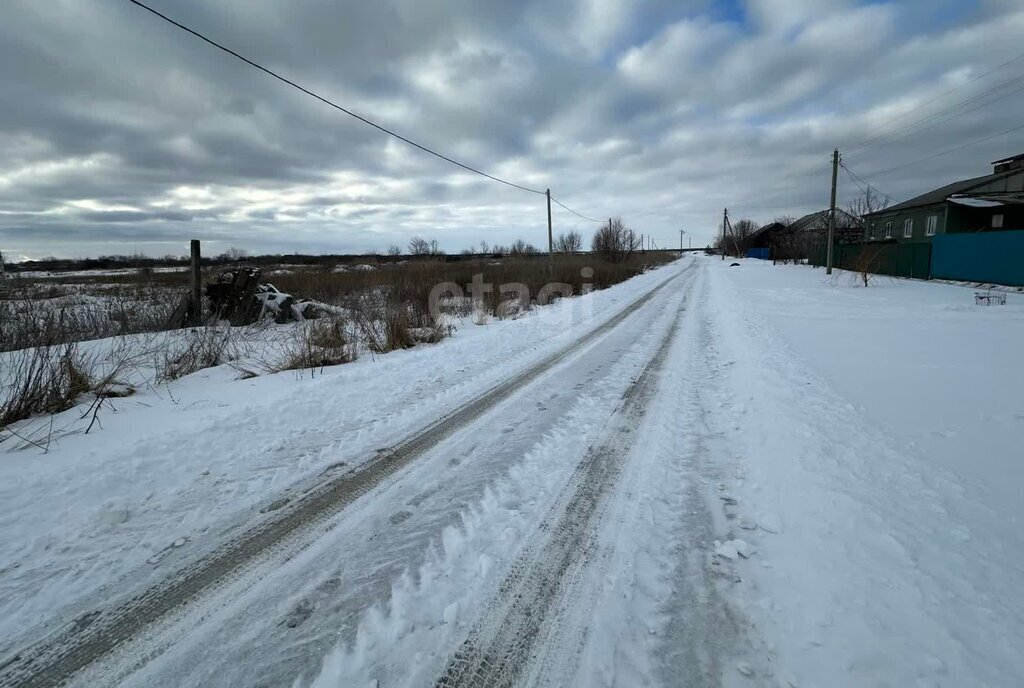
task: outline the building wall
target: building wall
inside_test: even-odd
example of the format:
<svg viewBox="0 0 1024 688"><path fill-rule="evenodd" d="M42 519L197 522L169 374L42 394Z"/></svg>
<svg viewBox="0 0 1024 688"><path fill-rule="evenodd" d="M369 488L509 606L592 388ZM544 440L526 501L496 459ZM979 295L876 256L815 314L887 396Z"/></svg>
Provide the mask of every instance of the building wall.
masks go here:
<svg viewBox="0 0 1024 688"><path fill-rule="evenodd" d="M1017 205L1010 205L994 208L976 208L954 204L950 204L948 210L947 233L966 233L1003 230L1019 230L1024 229L1024 207ZM996 215L1001 216L1001 227L995 227L993 219Z"/></svg>
<svg viewBox="0 0 1024 688"><path fill-rule="evenodd" d="M872 225L865 229L866 240L886 240L886 223L892 222L892 239L898 242L911 241L930 241L933 237L927 234L928 217L936 217L935 235L1005 230L1015 230L1024 229L1024 206L1009 205L995 208L977 208L950 203L946 203L909 209L888 214L881 214L874 219L873 227L875 231L874 236L870 234ZM907 219L912 220L912 234L909 238L904 236L904 224ZM1002 227L994 226L996 216L1001 216Z"/></svg>
<svg viewBox="0 0 1024 688"><path fill-rule="evenodd" d="M884 211L872 219L865 231L865 239L871 240L871 223L875 229L874 240L885 240L885 223L892 221L892 238L898 242L911 241L931 241L931 236L926 233L928 216L937 216L936 234L984 231L994 229L1024 229L1024 210L1013 206L994 209L977 209L944 202L888 213ZM970 193L1024 192L1024 169L970 189ZM1004 214L1003 227L992 227L991 215ZM904 222L908 219L913 221L912 237L904 238Z"/></svg>
<svg viewBox="0 0 1024 688"><path fill-rule="evenodd" d="M866 240L881 240L892 239L899 242L910 241L927 241L932 238L927 233L928 217L935 217L935 233L940 234L947 231L946 220L947 208L945 202L928 206L919 207L891 213L882 213L874 217L866 230ZM905 237L905 223L908 219L912 221L911 237ZM886 224L891 222L892 237L886 237ZM874 229L874 236L870 235Z"/></svg>
<svg viewBox="0 0 1024 688"><path fill-rule="evenodd" d="M996 193L999 192L1019 192L1024 191L1024 168L1015 174L1006 176L970 190L971 193L988 192Z"/></svg>

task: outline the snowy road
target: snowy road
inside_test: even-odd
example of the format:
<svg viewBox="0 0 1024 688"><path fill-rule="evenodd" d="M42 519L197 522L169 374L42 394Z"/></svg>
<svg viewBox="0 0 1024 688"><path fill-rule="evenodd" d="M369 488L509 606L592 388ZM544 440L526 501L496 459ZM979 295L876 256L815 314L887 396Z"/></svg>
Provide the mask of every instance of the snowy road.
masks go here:
<svg viewBox="0 0 1024 688"><path fill-rule="evenodd" d="M958 376L934 377L931 366L885 371L877 358L857 378L848 360L832 369L799 348L808 342L845 355L917 327L908 313L983 340L996 332L1005 344L989 353L996 364L1024 338L1024 311L1017 300L998 313L958 305L970 292L953 287L896 281L865 290L826 281L811 268L744 262L740 269L698 256L661 268L613 289L562 302L519 321L479 327L438 346L339 367L335 377L257 381L300 409L289 418L298 442L228 461L222 478L265 489L195 493L180 487L127 503L132 518L98 534L61 527L45 534L47 560L26 545L15 564L0 568L0 589L13 619L27 619L45 589L58 600L39 626L23 633L0 669L1 685L152 686L641 686L1011 686L1024 671L1016 640L1024 636L1020 506L975 497L976 463L949 451L940 464L903 438L924 436L924 428L892 428L851 400L867 375L942 388L947 404L965 391ZM191 517L180 547L135 548L131 526L155 500L163 513L178 513L205 494L210 513ZM1019 368L1007 366L986 392L1004 395L992 418L1008 437L1021 421ZM68 590L48 588L37 572L84 551L97 562ZM95 481L109 490L121 480L112 466L169 441L158 436L96 461ZM0 524L25 530L49 527L43 512L11 491L13 509ZM88 481L62 488L84 513L109 511ZM978 437L958 443L985 445L988 464L1015 465L1013 446ZM153 485L203 466L195 459L188 465L149 463ZM292 481L264 478L291 450ZM869 322L866 312L885 328L834 329L825 320ZM56 479L48 463L35 482L22 477L22 489ZM118 573L116 594L102 576L105 569ZM957 355L933 342L935 361ZM214 399L224 380L198 392ZM356 394L336 396L343 383ZM408 392L397 408L395 390Z"/></svg>
<svg viewBox="0 0 1024 688"><path fill-rule="evenodd" d="M355 639L360 615L390 601L394 581L424 566L431 554L431 543L451 537L453 526L468 518L466 512L494 498L496 486L527 465L535 470L548 463L527 508L519 509L511 525L523 541L572 471L573 459L586 454L586 439L611 418L624 393L637 388L633 380L650 362L653 347L664 355L692 275L675 265L671 274L604 323L482 395L352 473L320 484L279 509L282 514L227 542L209 556L114 610L109 609L18 658L4 672L27 685L47 685L86 667L75 679L83 684L133 682L209 683L212 677L235 684L280 683L300 672L313 670L334 644ZM196 661L213 642L222 647L209 661ZM520 544L512 541L499 556L507 560ZM297 580L308 592L294 601ZM237 648L225 647L224 637L239 640ZM266 613L277 602L280 615ZM418 494L409 496L409 485L417 485Z"/></svg>

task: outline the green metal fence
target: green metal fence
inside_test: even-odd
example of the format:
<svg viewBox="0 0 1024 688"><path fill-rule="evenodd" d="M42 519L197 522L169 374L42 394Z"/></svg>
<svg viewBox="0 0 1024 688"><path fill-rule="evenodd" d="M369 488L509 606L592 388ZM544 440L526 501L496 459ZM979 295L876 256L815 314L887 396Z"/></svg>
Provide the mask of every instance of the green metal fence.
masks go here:
<svg viewBox="0 0 1024 688"><path fill-rule="evenodd" d="M868 243L835 245L833 252L833 264L835 268L859 272L865 271L870 273L924 279L928 279L930 275L931 244L927 242L907 242L903 243ZM812 258L812 263L821 265L825 263L824 246L822 246Z"/></svg>

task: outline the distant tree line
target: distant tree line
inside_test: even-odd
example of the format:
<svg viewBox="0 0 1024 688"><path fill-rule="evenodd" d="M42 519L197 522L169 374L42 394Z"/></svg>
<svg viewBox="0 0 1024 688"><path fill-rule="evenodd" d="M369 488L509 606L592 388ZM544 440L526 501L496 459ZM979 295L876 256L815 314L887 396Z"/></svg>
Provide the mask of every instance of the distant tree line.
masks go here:
<svg viewBox="0 0 1024 688"><path fill-rule="evenodd" d="M202 258L202 264L208 266L228 265L240 262L255 265L293 264L298 265L328 265L361 260L367 262L393 262L408 256L419 258L433 257L447 261L456 261L470 256L525 257L545 255L543 251L535 245L520 238L508 244L491 244L482 240L479 245L465 249L455 256L446 255L436 239L414 237L404 250L398 244L389 246L386 253L308 255L304 254L272 254L250 255L243 249L232 247L219 254ZM105 255L94 258L65 259L50 257L7 265L8 272L31 271L105 270L130 268L183 267L189 265L189 257L170 254L159 257L151 257L138 253L129 255ZM625 226L621 218L613 218L595 231L590 243L590 251L612 262L622 262L643 249L639 234ZM558 234L552 243L555 254L583 253L584 237L578 230Z"/></svg>

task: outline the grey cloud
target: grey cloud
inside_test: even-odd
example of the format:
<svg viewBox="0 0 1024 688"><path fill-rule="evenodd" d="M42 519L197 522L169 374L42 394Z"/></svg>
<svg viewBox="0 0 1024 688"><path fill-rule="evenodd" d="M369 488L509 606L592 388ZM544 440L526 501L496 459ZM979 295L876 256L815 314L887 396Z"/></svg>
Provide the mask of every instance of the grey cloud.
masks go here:
<svg viewBox="0 0 1024 688"><path fill-rule="evenodd" d="M193 220L192 214L175 211L160 211L156 212L138 211L87 211L79 214L78 219L84 222L97 223L141 223L159 221L166 221L189 222Z"/></svg>
<svg viewBox="0 0 1024 688"><path fill-rule="evenodd" d="M765 0L747 0L747 24L736 23L707 2L631 1L586 31L577 23L588 16L585 0L313 2L152 0L157 6L349 107L467 162L543 189L594 216L621 215L668 244L684 222L699 243L712 237L723 204L768 220L772 215L820 208L828 200L824 169L832 146L850 147L871 136L885 111L909 97L921 102L1018 53L1024 14L1018 3L991 0L945 24L930 0L875 6L788 0L772 21ZM546 231L543 199L479 179L406 147L166 26L128 3L13 1L0 28L0 78L6 86L0 129L0 248L28 255L110 253L109 241L132 242L161 253L194 236L256 250L378 250L416 234L436 236L450 251L482 239L501 243L521 235L541 244ZM956 143L1011 127L1024 99L1019 95L923 132L850 153L848 160L862 175L928 155ZM984 173L987 161L1024 145L1003 139L877 181L889 194L906 195L960 176ZM589 230L589 225L555 207L556 228ZM1008 70L954 96L966 97L1016 73ZM667 40L684 25L697 27L676 45ZM636 54L634 71L621 66Z"/></svg>

